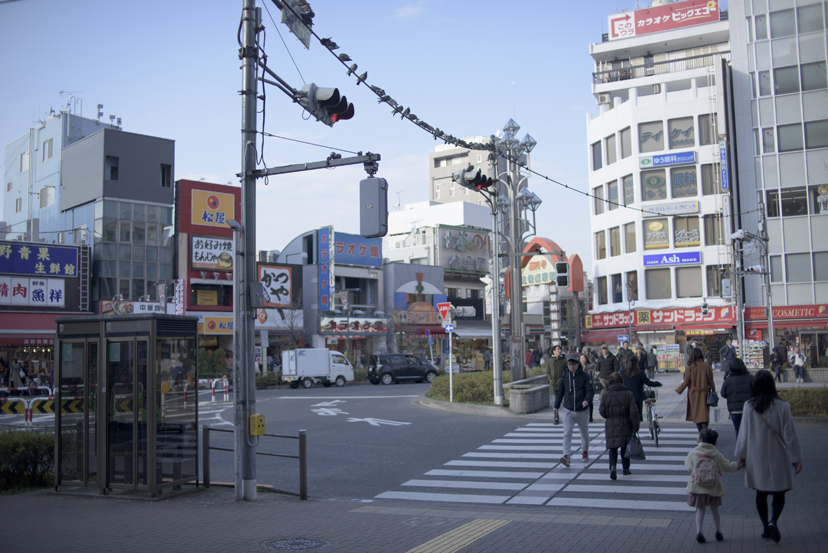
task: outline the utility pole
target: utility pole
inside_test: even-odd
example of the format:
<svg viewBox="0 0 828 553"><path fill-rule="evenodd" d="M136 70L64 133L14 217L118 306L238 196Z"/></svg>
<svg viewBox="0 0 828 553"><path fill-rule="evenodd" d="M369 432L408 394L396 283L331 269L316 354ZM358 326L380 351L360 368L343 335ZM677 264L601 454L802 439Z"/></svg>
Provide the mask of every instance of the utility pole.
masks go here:
<svg viewBox="0 0 828 553"><path fill-rule="evenodd" d="M252 296L250 283L256 279L256 178L252 172L256 169L257 93L257 80L258 48L256 38L261 18L261 14L254 0L243 0L242 26L243 44L239 54L243 61L241 162L242 166L242 208L239 244L242 250L236 253L241 262L233 270L239 272L234 302L237 307L235 311L234 334L238 337L234 360L236 367L234 427L235 425L235 500L256 501L256 482L255 445L251 445L248 420L255 411L254 348L254 325L255 311L251 305Z"/></svg>
<svg viewBox="0 0 828 553"><path fill-rule="evenodd" d="M761 216L761 221L759 231L759 237L764 245L761 260L763 278L766 287L768 327L769 337L769 352L772 352L775 345L775 339L773 315L773 306L769 257L769 237L766 230L766 214L764 201L759 201L759 209Z"/></svg>
<svg viewBox="0 0 828 553"><path fill-rule="evenodd" d="M502 360L500 314L500 267L498 250L499 240L498 213L498 198L496 190L491 197L490 206L492 210L492 251L491 296L492 308L491 312L493 333L492 340L492 360L494 395L494 404L499 407L504 405L502 378ZM495 174L498 168L495 164Z"/></svg>

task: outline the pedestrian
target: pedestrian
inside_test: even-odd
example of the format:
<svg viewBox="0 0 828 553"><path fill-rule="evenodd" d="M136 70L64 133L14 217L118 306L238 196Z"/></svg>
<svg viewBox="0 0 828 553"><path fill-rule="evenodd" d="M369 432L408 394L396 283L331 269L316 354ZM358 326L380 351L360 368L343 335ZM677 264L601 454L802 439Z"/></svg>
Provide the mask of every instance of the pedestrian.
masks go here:
<svg viewBox="0 0 828 553"><path fill-rule="evenodd" d="M610 374L614 372L619 372L620 368L617 358L610 352L607 345L603 345L601 355L598 361L598 371L599 381L601 385L601 393L609 387L609 383L608 379Z"/></svg>
<svg viewBox="0 0 828 553"><path fill-rule="evenodd" d="M638 365L642 371L646 372L648 364L648 355L643 345L639 344L636 349L636 354Z"/></svg>
<svg viewBox="0 0 828 553"><path fill-rule="evenodd" d="M10 366L10 377L9 381L10 387L21 389L24 388L27 375L18 359L15 358Z"/></svg>
<svg viewBox="0 0 828 553"><path fill-rule="evenodd" d="M486 348L483 353L484 365L484 371L486 371L491 370L492 358L493 357L491 351L487 348Z"/></svg>
<svg viewBox="0 0 828 553"><path fill-rule="evenodd" d="M590 380L594 382L594 378L596 373L595 368L595 364L589 362L587 355L583 353L579 355L579 361L586 372ZM588 397L589 407L589 421L590 423L594 422L593 418L594 406L594 387L593 389L593 395Z"/></svg>
<svg viewBox="0 0 828 553"><path fill-rule="evenodd" d="M550 390L557 390L562 377L567 367L566 357L562 353L561 345L554 345L552 352L552 356L547 360L546 369L550 385Z"/></svg>
<svg viewBox="0 0 828 553"><path fill-rule="evenodd" d="M558 414L558 410L562 408L564 419L563 452L560 462L566 467L570 466L571 443L574 425L578 424L581 436L582 461L588 461L589 436L588 429L588 398L594 394L591 380L583 369L576 354L570 354L566 357L567 371L562 378L556 393L553 413Z"/></svg>
<svg viewBox="0 0 828 553"><path fill-rule="evenodd" d="M749 373L745 364L742 359L736 358L732 363L730 369L730 375L724 382L721 388L720 393L721 397L727 399L727 405L737 438L739 434L741 423L744 403L751 397L751 393L754 381L754 377Z"/></svg>
<svg viewBox="0 0 828 553"><path fill-rule="evenodd" d="M652 347L650 352L647 357L647 368L648 378L653 379L658 371L658 360L656 352L656 348Z"/></svg>
<svg viewBox="0 0 828 553"><path fill-rule="evenodd" d="M605 420L605 440L609 455L610 477L613 481L617 479L616 469L619 447L621 455L623 474L630 475L630 459L625 456L626 448L629 439L639 430L641 417L632 392L624 385L621 373L614 372L608 376L609 386L600 397L599 413Z"/></svg>
<svg viewBox="0 0 828 553"><path fill-rule="evenodd" d="M699 348L694 348L691 353L690 361L685 369L684 380L674 391L679 394L683 393L686 388L688 392L687 397L686 420L695 422L699 432L709 425L709 407L706 402L708 391L715 391L715 387L712 370L708 364L703 361L703 354Z"/></svg>
<svg viewBox="0 0 828 553"><path fill-rule="evenodd" d="M782 369L785 362L785 348L783 344L776 346L773 350L770 358L771 366L775 374L776 381L781 382L782 380Z"/></svg>
<svg viewBox="0 0 828 553"><path fill-rule="evenodd" d="M793 354L789 357L789 362L794 371L796 382L800 383L804 382L804 372L805 356L800 352L800 348L798 346L794 348Z"/></svg>
<svg viewBox="0 0 828 553"><path fill-rule="evenodd" d="M541 359L542 355L541 354L540 349L537 345L533 350L532 355L532 365L533 367L537 367L541 366Z"/></svg>
<svg viewBox="0 0 828 553"><path fill-rule="evenodd" d="M697 347L697 341L694 337L693 339L688 339L685 345L684 350L684 365L685 367L689 364L692 350Z"/></svg>
<svg viewBox="0 0 828 553"><path fill-rule="evenodd" d="M746 487L756 490L756 507L763 526L762 538L779 543L781 536L778 527L778 521L785 504L785 493L793 488L793 475L802 472L802 453L789 405L778 397L773 376L767 371L761 370L756 373L751 397L744 405L742 428L736 443L735 454L746 469ZM767 497L772 495L772 511L769 519Z"/></svg>
<svg viewBox="0 0 828 553"><path fill-rule="evenodd" d="M637 359L634 355L628 359L625 369L620 372L624 383L627 387L633 393L639 413L640 420L643 420L643 407L644 391L643 389L645 384L652 387L659 387L663 385L657 381L651 381L638 366Z"/></svg>
<svg viewBox="0 0 828 553"><path fill-rule="evenodd" d="M689 506L696 508L695 522L697 531L696 542L705 544L706 540L702 532L706 508L710 508L714 520L716 540L720 542L724 540L721 530L721 519L718 509L722 504L722 497L725 493L721 476L721 472L736 472L742 467L741 463L729 461L715 448L719 434L714 430L706 427L699 434L696 447L689 452L685 460L685 466L691 473L686 489L689 495L687 502Z"/></svg>
<svg viewBox="0 0 828 553"><path fill-rule="evenodd" d="M526 368L530 368L532 367L532 363L533 357L531 349L527 349L525 355L525 360Z"/></svg>
<svg viewBox="0 0 828 553"><path fill-rule="evenodd" d="M629 349L629 345L628 342L622 342L621 347L616 355L617 361L618 359L619 370L623 370L626 366L628 359L634 355L633 351Z"/></svg>
<svg viewBox="0 0 828 553"><path fill-rule="evenodd" d="M726 343L719 351L719 356L725 379L729 376L731 363L736 359L735 349L732 345L732 336L727 336Z"/></svg>

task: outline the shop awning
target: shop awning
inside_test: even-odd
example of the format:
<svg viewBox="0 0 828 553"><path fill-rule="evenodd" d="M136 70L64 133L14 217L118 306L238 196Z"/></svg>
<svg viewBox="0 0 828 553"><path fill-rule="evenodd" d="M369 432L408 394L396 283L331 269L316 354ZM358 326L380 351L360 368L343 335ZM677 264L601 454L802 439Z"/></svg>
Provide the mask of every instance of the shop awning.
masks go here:
<svg viewBox="0 0 828 553"><path fill-rule="evenodd" d="M425 331L428 330L431 337L445 337L447 336L444 328L440 325L402 325L397 327L396 332L406 332L406 338L428 338Z"/></svg>
<svg viewBox="0 0 828 553"><path fill-rule="evenodd" d="M582 333L581 338L581 342L612 342L617 343L619 335L627 335L627 329L616 328L618 329L600 330L593 330Z"/></svg>
<svg viewBox="0 0 828 553"><path fill-rule="evenodd" d="M491 327L482 326L466 327L457 327L456 325L454 333L461 338L480 339L491 339L493 335Z"/></svg>
<svg viewBox="0 0 828 553"><path fill-rule="evenodd" d="M828 322L824 320L797 321L781 320L774 320L774 328L799 328L803 327L828 328ZM768 329L768 321L752 321L745 323L745 329Z"/></svg>
<svg viewBox="0 0 828 553"><path fill-rule="evenodd" d="M0 335L13 335L17 336L36 335L50 335L53 339L56 332L56 327L55 318L62 316L71 315L69 314L45 313L4 313L3 317L0 317Z"/></svg>

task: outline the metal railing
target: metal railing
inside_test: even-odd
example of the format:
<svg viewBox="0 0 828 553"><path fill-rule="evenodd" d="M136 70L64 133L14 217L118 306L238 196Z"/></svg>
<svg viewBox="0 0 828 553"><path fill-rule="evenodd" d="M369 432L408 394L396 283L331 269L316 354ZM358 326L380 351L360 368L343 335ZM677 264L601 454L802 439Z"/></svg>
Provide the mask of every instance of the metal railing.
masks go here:
<svg viewBox="0 0 828 553"><path fill-rule="evenodd" d="M299 459L299 493L282 490L274 489L274 491L290 495L297 495L303 500L307 500L307 457L306 430L298 430L298 436L287 436L267 434L261 435L267 437L288 439L293 440L298 440L299 451L297 455L285 455L255 451L257 455L295 459ZM234 452L234 449L215 447L210 446L210 432L222 432L234 434L234 431L204 426L202 435L203 469L203 483L206 489L210 487L210 450Z"/></svg>
<svg viewBox="0 0 828 553"><path fill-rule="evenodd" d="M629 61L623 62L626 66L593 73L593 83L597 85L664 74L668 74L706 67L714 66L720 59L730 60L730 51L724 51L678 59L656 62L651 65L628 65Z"/></svg>

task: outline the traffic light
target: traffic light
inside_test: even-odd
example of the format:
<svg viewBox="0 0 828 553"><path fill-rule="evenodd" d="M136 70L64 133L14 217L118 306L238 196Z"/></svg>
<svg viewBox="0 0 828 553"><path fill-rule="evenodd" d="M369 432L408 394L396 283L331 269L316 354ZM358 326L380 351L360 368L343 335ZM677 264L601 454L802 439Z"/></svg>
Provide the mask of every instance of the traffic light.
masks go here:
<svg viewBox="0 0 828 553"><path fill-rule="evenodd" d="M353 104L348 103L346 96L341 96L337 88L323 88L317 87L313 82L302 87L297 100L300 105L313 115L316 119L329 126L333 126L336 121L351 119L355 112Z"/></svg>
<svg viewBox="0 0 828 553"><path fill-rule="evenodd" d="M707 302L706 301L706 297L702 304L701 309L702 307L702 315L704 316L708 316L709 314L709 307Z"/></svg>
<svg viewBox="0 0 828 553"><path fill-rule="evenodd" d="M360 181L360 235L367 238L386 236L388 228L388 219L387 196L388 184L385 178L371 177Z"/></svg>
<svg viewBox="0 0 828 553"><path fill-rule="evenodd" d="M461 186L474 190L479 191L489 188L493 183L493 179L483 174L481 169L475 170L474 166L469 165L467 169L461 170L459 180Z"/></svg>
<svg viewBox="0 0 828 553"><path fill-rule="evenodd" d="M558 288L569 288L569 264L566 262L556 262L555 266L556 276L556 284Z"/></svg>

